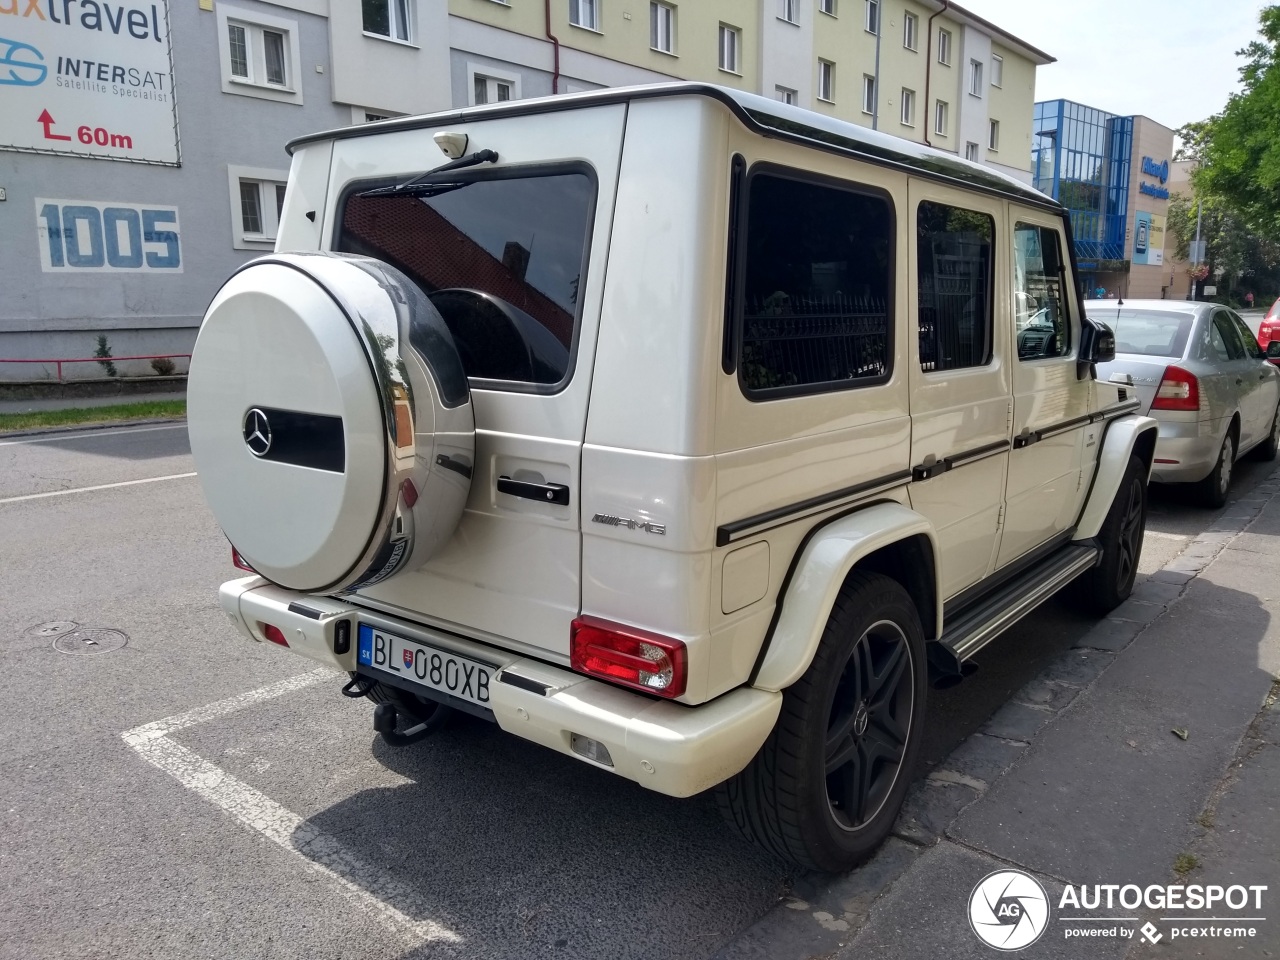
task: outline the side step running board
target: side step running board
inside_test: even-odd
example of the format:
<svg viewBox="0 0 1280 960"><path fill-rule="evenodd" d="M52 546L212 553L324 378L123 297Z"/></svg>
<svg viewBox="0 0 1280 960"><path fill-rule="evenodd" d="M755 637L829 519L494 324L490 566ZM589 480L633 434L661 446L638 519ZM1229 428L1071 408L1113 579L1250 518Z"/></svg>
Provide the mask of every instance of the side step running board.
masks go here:
<svg viewBox="0 0 1280 960"><path fill-rule="evenodd" d="M1087 544L1069 544L959 614L947 625L936 652L953 667L956 674L961 673L962 665L1001 633L1037 607L1074 578L1097 563L1100 552L1098 547Z"/></svg>

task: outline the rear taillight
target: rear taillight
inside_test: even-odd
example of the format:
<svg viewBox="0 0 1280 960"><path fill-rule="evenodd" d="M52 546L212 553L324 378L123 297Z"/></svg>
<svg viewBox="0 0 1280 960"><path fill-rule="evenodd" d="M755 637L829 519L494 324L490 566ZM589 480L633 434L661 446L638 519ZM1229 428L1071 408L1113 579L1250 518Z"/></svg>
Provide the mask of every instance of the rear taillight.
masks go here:
<svg viewBox="0 0 1280 960"><path fill-rule="evenodd" d="M289 645L282 630L274 625L259 622L259 626L263 634L271 642L286 647L290 646Z"/></svg>
<svg viewBox="0 0 1280 960"><path fill-rule="evenodd" d="M1280 340L1280 320L1264 319L1260 325L1258 333L1258 341L1261 347L1265 350L1268 344L1273 340Z"/></svg>
<svg viewBox="0 0 1280 960"><path fill-rule="evenodd" d="M687 651L684 642L586 615L574 620L571 626L571 665L574 670L667 698L679 697L687 687Z"/></svg>
<svg viewBox="0 0 1280 960"><path fill-rule="evenodd" d="M1200 407L1200 397L1198 380L1193 374L1176 366L1170 365L1166 369L1151 408L1155 410L1198 411Z"/></svg>
<svg viewBox="0 0 1280 960"><path fill-rule="evenodd" d="M233 564L236 568L253 573L257 572L245 561L236 548L232 546L231 551Z"/></svg>

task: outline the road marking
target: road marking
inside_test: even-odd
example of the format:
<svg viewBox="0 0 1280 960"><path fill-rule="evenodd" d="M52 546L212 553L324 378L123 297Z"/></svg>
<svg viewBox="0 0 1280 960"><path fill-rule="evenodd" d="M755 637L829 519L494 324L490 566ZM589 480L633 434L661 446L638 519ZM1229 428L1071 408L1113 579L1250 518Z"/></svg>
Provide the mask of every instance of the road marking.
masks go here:
<svg viewBox="0 0 1280 960"><path fill-rule="evenodd" d="M123 732L122 739L148 762L178 780L184 786L225 811L244 826L266 838L300 860L310 870L336 883L361 904L367 913L385 925L411 949L429 941L456 943L462 940L458 934L433 920L417 920L386 902L392 900L407 906L415 916L429 916L430 908L415 890L387 876L385 872L364 862L334 838L194 752L167 738L169 734L344 675L336 671L322 668Z"/></svg>
<svg viewBox="0 0 1280 960"><path fill-rule="evenodd" d="M99 430L75 434L58 434L47 436L40 436L4 441L0 441L0 446L50 442L118 435L124 433L137 433L161 430L186 429L186 423L181 423L152 426L130 427Z"/></svg>
<svg viewBox="0 0 1280 960"><path fill-rule="evenodd" d="M190 478L197 476L195 472L132 480L113 483L24 495L0 499L0 505L10 503L96 491L171 480Z"/></svg>

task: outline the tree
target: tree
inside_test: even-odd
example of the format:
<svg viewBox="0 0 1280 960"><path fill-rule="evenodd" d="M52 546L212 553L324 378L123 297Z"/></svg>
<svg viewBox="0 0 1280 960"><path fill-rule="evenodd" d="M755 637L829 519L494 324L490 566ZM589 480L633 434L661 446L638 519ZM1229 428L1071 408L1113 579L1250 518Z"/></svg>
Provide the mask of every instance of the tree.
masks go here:
<svg viewBox="0 0 1280 960"><path fill-rule="evenodd" d="M1274 242L1252 231L1242 215L1219 197L1208 196L1203 199L1200 211L1200 233L1206 248L1204 261L1211 277L1218 278L1225 297L1242 280L1261 290L1274 291L1280 283L1280 250ZM1196 238L1197 200L1178 194L1171 199L1168 210L1167 228L1175 242L1175 256L1183 261L1189 259L1189 243Z"/></svg>
<svg viewBox="0 0 1280 960"><path fill-rule="evenodd" d="M1192 180L1199 196L1216 198L1241 215L1254 231L1267 236L1280 229L1280 5L1271 5L1260 11L1260 36L1237 54L1247 59L1241 70L1242 91L1231 96L1222 112L1200 123L1188 125L1180 132L1185 144L1180 155L1200 162Z"/></svg>

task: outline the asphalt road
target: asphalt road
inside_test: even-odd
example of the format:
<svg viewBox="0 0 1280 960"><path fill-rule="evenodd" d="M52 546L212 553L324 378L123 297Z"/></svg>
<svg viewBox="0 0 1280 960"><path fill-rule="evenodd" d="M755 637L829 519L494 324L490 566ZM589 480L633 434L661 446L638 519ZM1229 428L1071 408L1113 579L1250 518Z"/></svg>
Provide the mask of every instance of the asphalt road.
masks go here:
<svg viewBox="0 0 1280 960"><path fill-rule="evenodd" d="M0 739L0 880L8 894L0 918L0 958L89 957L511 957L707 957L775 904L793 879L787 868L731 836L721 825L710 796L675 801L512 738L480 720L461 719L444 733L406 751L387 750L371 733L369 704L339 697L341 680L286 652L240 640L215 605L216 586L233 575L226 543L203 503L182 426L116 428L0 442L0 647L9 665L0 684L6 736ZM1091 624L1064 601L1053 601L982 651L979 672L959 687L934 695L924 755L930 764L940 759ZM1213 514L1156 490L1141 569L1153 571L1209 523ZM1271 468L1249 460L1239 465L1234 494L1245 495Z"/></svg>

